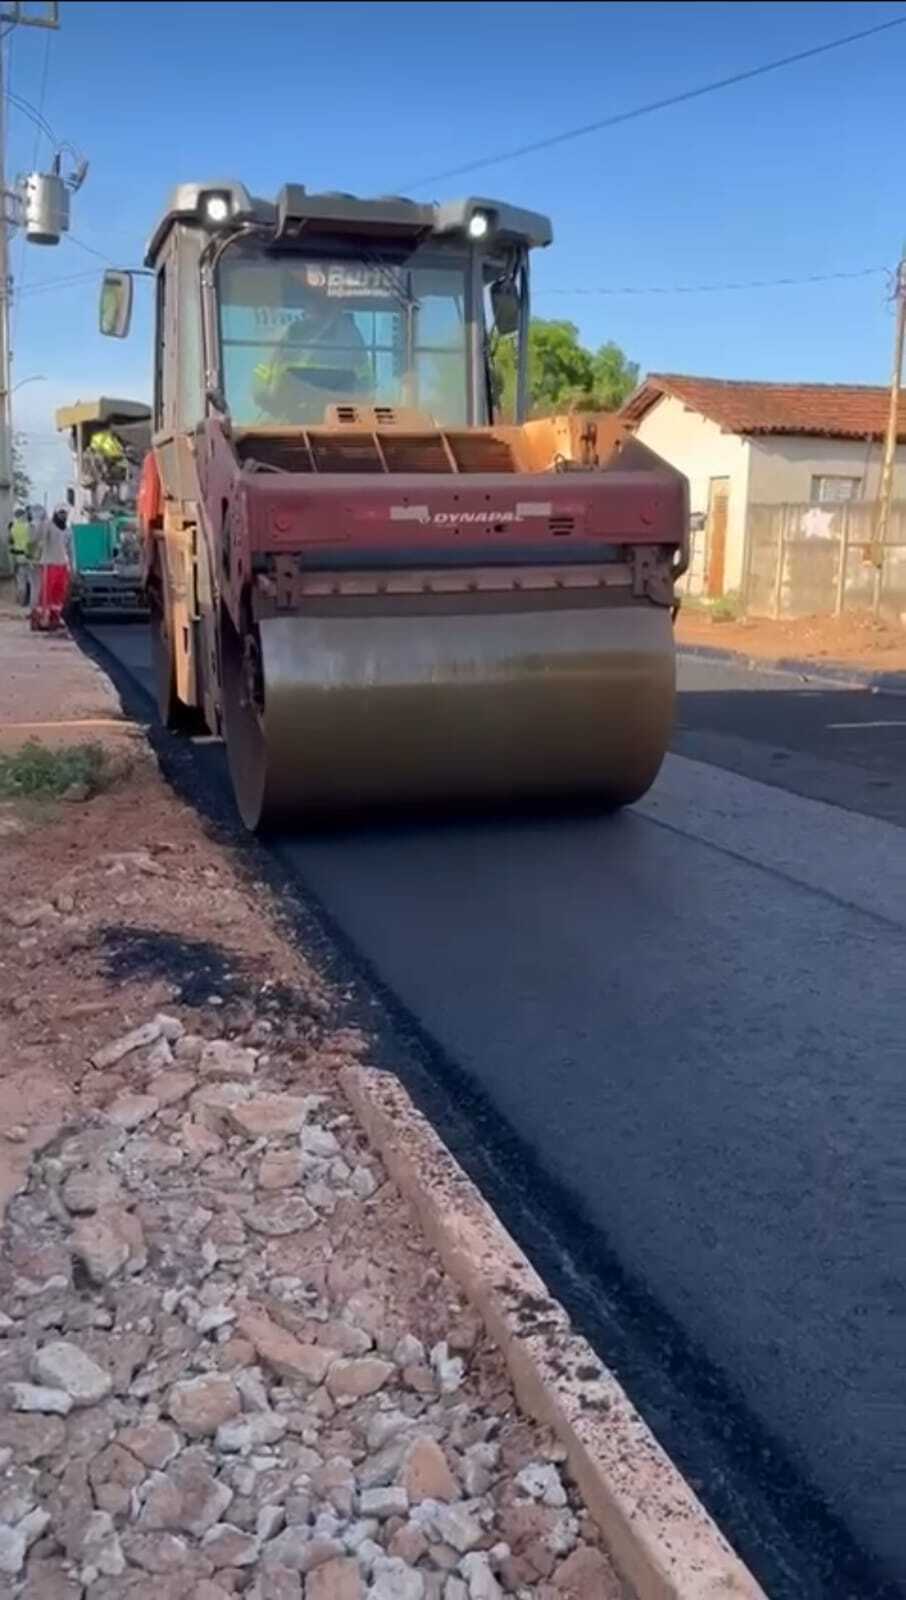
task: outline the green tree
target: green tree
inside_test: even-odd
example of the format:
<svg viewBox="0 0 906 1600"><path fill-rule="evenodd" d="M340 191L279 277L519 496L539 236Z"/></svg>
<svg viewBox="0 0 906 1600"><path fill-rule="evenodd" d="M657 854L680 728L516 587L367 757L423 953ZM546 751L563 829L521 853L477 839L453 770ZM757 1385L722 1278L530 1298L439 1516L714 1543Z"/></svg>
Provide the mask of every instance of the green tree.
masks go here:
<svg viewBox="0 0 906 1600"><path fill-rule="evenodd" d="M594 354L581 344L578 327L570 321L533 319L529 327L528 357L529 409L535 415L572 410L616 410L631 391L637 382L638 366L628 360L620 348L611 342L604 345ZM515 340L507 339L498 341L494 354L494 364L503 415L512 418L515 398L516 356Z"/></svg>
<svg viewBox="0 0 906 1600"><path fill-rule="evenodd" d="M637 385L639 377L639 363L629 361L620 347L612 340L599 347L593 358L593 389L597 409L608 411L619 409Z"/></svg>
<svg viewBox="0 0 906 1600"><path fill-rule="evenodd" d="M24 452L24 436L17 433L13 439L12 454L13 502L16 509L25 506L30 502L32 495L32 481L25 465Z"/></svg>

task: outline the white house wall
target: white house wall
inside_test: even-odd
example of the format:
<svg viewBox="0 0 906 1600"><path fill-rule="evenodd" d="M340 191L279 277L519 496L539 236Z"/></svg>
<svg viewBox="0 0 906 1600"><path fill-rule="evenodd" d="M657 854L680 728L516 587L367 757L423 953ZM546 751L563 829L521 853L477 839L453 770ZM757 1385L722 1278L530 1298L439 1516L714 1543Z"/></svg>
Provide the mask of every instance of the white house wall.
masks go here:
<svg viewBox="0 0 906 1600"><path fill-rule="evenodd" d="M739 590L742 579L746 511L749 495L749 441L733 434L723 432L717 424L670 395L664 395L642 418L635 431L639 440L682 472L690 480L690 513L707 515L710 479L717 477L729 478L728 522L725 561L725 587L726 591ZM703 551L702 534L693 539L698 551Z"/></svg>
<svg viewBox="0 0 906 1600"><path fill-rule="evenodd" d="M750 439L749 498L750 503L808 502L811 498L812 478L819 475L838 475L863 479L861 499L873 499L878 495L882 448L881 441L873 441L870 446L863 440L828 439L797 435L793 436L755 436ZM906 498L906 446L899 445L894 487L895 499Z"/></svg>

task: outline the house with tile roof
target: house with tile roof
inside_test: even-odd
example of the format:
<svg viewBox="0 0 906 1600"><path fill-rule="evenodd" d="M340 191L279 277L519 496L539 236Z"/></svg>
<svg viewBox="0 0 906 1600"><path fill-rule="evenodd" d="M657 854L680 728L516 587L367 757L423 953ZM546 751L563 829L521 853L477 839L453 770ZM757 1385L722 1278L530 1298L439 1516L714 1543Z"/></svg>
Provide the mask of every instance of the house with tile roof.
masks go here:
<svg viewBox="0 0 906 1600"><path fill-rule="evenodd" d="M740 590L744 568L747 524L751 506L789 503L829 509L849 500L869 501L877 498L890 391L874 386L753 382L653 373L630 395L621 412L641 441L685 473L690 484L694 558L689 588L713 598ZM906 499L906 403L904 407L894 491L895 498Z"/></svg>

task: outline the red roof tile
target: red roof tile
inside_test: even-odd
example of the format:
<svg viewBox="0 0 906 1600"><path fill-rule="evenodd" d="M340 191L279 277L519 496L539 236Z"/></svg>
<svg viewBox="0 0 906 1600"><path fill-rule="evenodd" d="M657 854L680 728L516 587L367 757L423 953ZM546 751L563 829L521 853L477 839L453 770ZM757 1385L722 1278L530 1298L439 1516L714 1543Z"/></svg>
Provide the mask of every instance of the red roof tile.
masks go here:
<svg viewBox="0 0 906 1600"><path fill-rule="evenodd" d="M876 386L750 382L654 373L626 400L621 415L635 424L665 395L673 395L688 408L700 412L719 425L723 431L744 434L804 434L851 438L882 437L886 431L890 390ZM906 401L901 401L900 439L906 439Z"/></svg>

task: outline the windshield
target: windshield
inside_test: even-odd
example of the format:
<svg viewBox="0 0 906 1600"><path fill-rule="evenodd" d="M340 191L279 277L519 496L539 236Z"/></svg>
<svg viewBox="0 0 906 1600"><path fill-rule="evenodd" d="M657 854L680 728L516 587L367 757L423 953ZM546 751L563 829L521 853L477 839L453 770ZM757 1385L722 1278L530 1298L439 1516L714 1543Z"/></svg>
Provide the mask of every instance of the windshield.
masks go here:
<svg viewBox="0 0 906 1600"><path fill-rule="evenodd" d="M468 396L466 304L468 262L462 258L415 250L402 263L371 253L345 257L245 249L226 252L218 276L223 384L230 413L238 424L316 424L323 421L326 406L338 403L417 408L443 425L463 425L467 419Z"/></svg>

